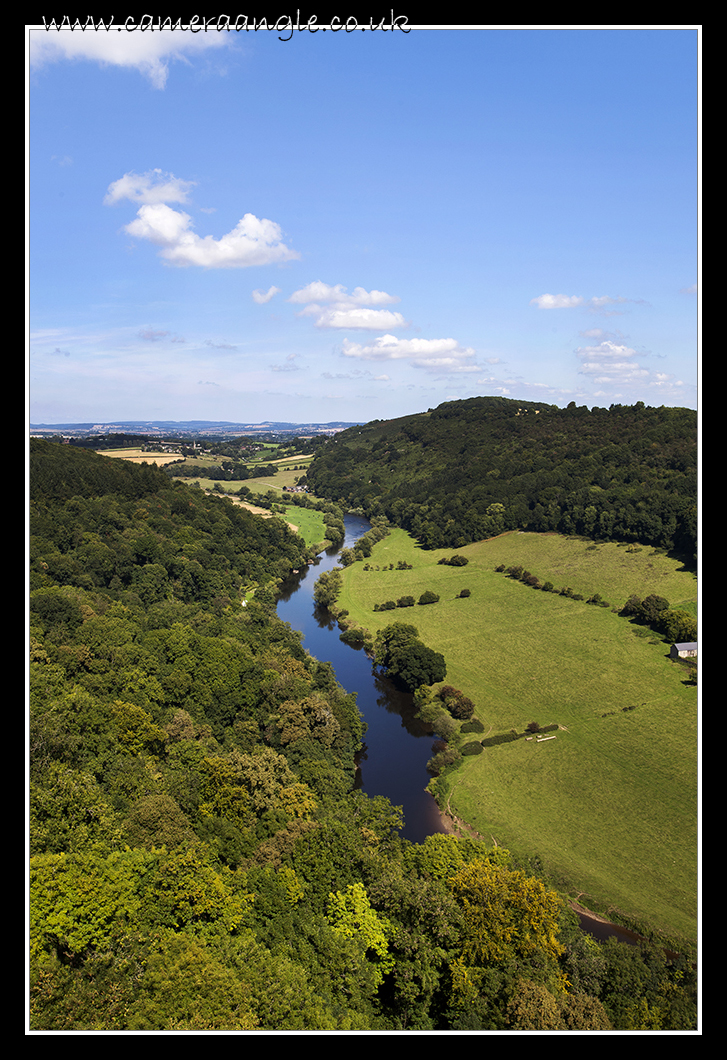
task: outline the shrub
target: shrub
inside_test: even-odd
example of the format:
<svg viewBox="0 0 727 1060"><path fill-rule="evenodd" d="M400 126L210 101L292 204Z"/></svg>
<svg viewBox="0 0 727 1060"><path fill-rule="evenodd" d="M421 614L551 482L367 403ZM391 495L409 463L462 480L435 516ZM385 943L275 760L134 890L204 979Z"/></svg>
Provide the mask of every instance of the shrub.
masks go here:
<svg viewBox="0 0 727 1060"><path fill-rule="evenodd" d="M449 710L453 717L459 720L469 720L474 713L474 704L467 696L460 695L452 705L447 704Z"/></svg>
<svg viewBox="0 0 727 1060"><path fill-rule="evenodd" d="M474 718L471 720L466 722L462 725L460 730L462 734L475 733L479 733L483 732L485 727L482 722Z"/></svg>
<svg viewBox="0 0 727 1060"><path fill-rule="evenodd" d="M482 742L482 747L491 747L510 742L518 741L524 734L517 733L514 730L507 734L501 734L486 738Z"/></svg>
<svg viewBox="0 0 727 1060"><path fill-rule="evenodd" d="M471 590L467 589L462 589L458 595L458 598L466 598L470 597L471 593Z"/></svg>
<svg viewBox="0 0 727 1060"><path fill-rule="evenodd" d="M481 754L484 751L481 743L477 741L473 741L466 744L462 747L460 752L462 756L468 756Z"/></svg>
<svg viewBox="0 0 727 1060"><path fill-rule="evenodd" d="M456 764L460 758L460 753L456 748L448 746L445 750L433 756L427 763L427 771L436 776L449 766Z"/></svg>
<svg viewBox="0 0 727 1060"><path fill-rule="evenodd" d="M415 605L415 600L413 596L401 596L397 601L397 607L409 607Z"/></svg>
<svg viewBox="0 0 727 1060"><path fill-rule="evenodd" d="M460 691L448 685L440 689L439 695L446 708L455 719L468 721L474 713L474 703Z"/></svg>
<svg viewBox="0 0 727 1060"><path fill-rule="evenodd" d="M421 605L427 604L434 603L438 602L440 598L439 595L430 590L428 590L421 594L418 603Z"/></svg>
<svg viewBox="0 0 727 1060"><path fill-rule="evenodd" d="M341 633L339 639L343 642L351 646L360 646L363 644L365 637L365 630L359 627L351 627Z"/></svg>

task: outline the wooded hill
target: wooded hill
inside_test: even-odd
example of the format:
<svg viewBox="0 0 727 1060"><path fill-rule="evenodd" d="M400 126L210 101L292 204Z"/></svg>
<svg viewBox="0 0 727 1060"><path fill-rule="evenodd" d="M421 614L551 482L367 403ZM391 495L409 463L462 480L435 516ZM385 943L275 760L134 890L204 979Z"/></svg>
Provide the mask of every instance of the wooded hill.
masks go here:
<svg viewBox="0 0 727 1060"><path fill-rule="evenodd" d="M274 582L306 559L306 548L281 520L263 520L143 465L139 467L65 446L33 441L30 450L31 514L30 560L29 833L30 1029L35 1030L244 1030L691 1029L697 1020L692 960L668 959L661 945L598 944L582 933L568 905L531 866L481 842L437 834L418 846L400 838L401 812L386 799L354 791L355 761L365 731L353 697L338 685L330 665L310 658L296 633L275 615Z"/></svg>
<svg viewBox="0 0 727 1060"><path fill-rule="evenodd" d="M512 529L582 535L605 540L637 541L678 552L691 563L696 552L697 518L697 417L693 409L613 405L609 408L564 407L493 397L481 397L445 403L425 413L372 423L341 432L320 448L306 476L316 494L371 515L386 515L392 523L409 531L427 548L458 547Z"/></svg>

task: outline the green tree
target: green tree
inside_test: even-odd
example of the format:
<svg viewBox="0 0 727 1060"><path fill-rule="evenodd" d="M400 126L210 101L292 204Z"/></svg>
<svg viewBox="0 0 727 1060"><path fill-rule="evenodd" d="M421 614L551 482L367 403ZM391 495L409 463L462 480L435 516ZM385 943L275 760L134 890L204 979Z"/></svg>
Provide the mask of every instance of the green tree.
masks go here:
<svg viewBox="0 0 727 1060"><path fill-rule="evenodd" d="M449 882L450 889L462 908L465 922L463 955L467 963L476 966L513 960L544 959L556 962L564 950L558 939L559 923L562 900L556 892L547 890L541 880L479 858L460 870Z"/></svg>
<svg viewBox="0 0 727 1060"><path fill-rule="evenodd" d="M412 691L423 685L431 685L443 680L446 675L446 664L442 654L435 652L418 639L418 631L415 627L405 623L393 623L378 632L375 641L375 661L386 670L388 676L398 681Z"/></svg>
<svg viewBox="0 0 727 1060"><path fill-rule="evenodd" d="M147 960L141 984L140 996L130 1008L128 1026L132 1030L187 1030L191 1031L252 1030L259 1026L259 1019L252 1010L250 990L229 967L225 967L200 940L167 933L162 939L157 950Z"/></svg>
<svg viewBox="0 0 727 1060"><path fill-rule="evenodd" d="M343 892L338 891L329 895L327 918L334 930L347 938L356 940L360 945L367 958L374 966L374 981L377 986L381 983L384 977L393 967L394 961L389 952L389 941L393 928L387 919L377 914L371 907L365 887L360 883L353 883Z"/></svg>
<svg viewBox="0 0 727 1060"><path fill-rule="evenodd" d="M697 619L687 612L679 609L665 609L660 612L658 619L659 625L659 631L671 641L677 643L696 642L698 637L698 630Z"/></svg>
<svg viewBox="0 0 727 1060"><path fill-rule="evenodd" d="M31 782L29 825L31 854L46 853L76 852L93 847L106 850L119 842L121 834L120 824L95 777L89 772L73 769L61 762L50 762L42 777L42 783Z"/></svg>

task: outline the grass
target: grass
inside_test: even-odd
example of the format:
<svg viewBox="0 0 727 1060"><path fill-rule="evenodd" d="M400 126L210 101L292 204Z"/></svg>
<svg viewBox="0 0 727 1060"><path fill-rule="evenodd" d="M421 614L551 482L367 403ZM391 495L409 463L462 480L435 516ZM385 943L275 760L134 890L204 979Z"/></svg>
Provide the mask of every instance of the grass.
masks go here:
<svg viewBox="0 0 727 1060"><path fill-rule="evenodd" d="M374 631L395 620L415 624L424 643L444 654L448 668L446 682L459 688L474 701L486 735L524 729L530 721L561 726L555 739L543 744L525 740L486 749L482 755L464 758L459 768L437 782L440 803L482 835L523 854L539 855L556 880L593 910L612 910L689 938L696 938L697 774L697 692L686 680L684 667L668 659L668 646L657 635L637 636L644 632L610 610L535 590L494 571L497 564L519 564L557 587L567 585L585 597L597 592L615 608L632 595L660 594L678 606L696 607L696 579L677 562L646 547L639 550L552 535L513 533L456 550L470 559L466 567L439 566L437 560L454 550L424 551L403 531L395 530L375 547L368 564L381 567L404 558L413 570L365 570L360 562L346 569L339 603L355 622ZM440 603L374 613L373 604L411 594L416 600L426 588L439 593ZM462 587L472 590L469 599L456 599Z"/></svg>
<svg viewBox="0 0 727 1060"><path fill-rule="evenodd" d="M321 512L293 505L286 509L285 519L295 527L307 545L311 546L321 544L326 538L326 530Z"/></svg>

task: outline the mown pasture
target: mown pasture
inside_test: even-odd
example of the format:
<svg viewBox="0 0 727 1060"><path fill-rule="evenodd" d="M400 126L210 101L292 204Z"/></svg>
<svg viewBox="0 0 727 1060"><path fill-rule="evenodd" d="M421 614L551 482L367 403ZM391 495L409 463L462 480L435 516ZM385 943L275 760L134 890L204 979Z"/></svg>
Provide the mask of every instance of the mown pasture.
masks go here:
<svg viewBox="0 0 727 1060"><path fill-rule="evenodd" d="M527 855L538 855L555 880L586 906L605 913L609 910L690 938L696 937L697 896L698 746L697 691L683 666L668 659L669 645L614 612L632 594L665 596L672 606L696 609L696 578L677 561L650 549L550 535L512 533L455 550L470 561L463 568L437 565L454 550L423 551L403 530L393 530L371 553L368 572L360 561L345 570L339 604L356 623L374 631L394 621L411 622L427 645L444 654L448 669L446 680L472 699L485 730L478 738L522 730L532 721L561 726L551 741L518 739L464 758L458 768L436 782L440 805L488 839ZM597 593L612 606L606 608L537 590L494 570L517 563L557 588L568 586L585 597ZM428 588L441 595L439 603L375 612L373 604L411 594L416 599ZM412 565L413 570L391 570L401 559ZM463 587L471 590L469 598L457 598Z"/></svg>
<svg viewBox="0 0 727 1060"><path fill-rule="evenodd" d="M124 459L136 464L147 463L162 466L181 460L178 454L163 452L147 452L138 447L134 448L107 450L100 450L99 454L107 457Z"/></svg>

